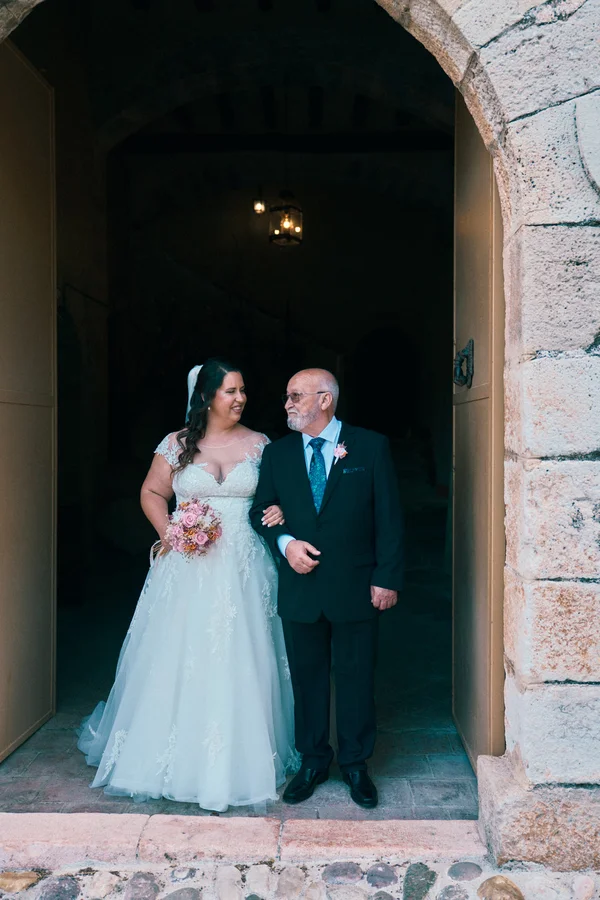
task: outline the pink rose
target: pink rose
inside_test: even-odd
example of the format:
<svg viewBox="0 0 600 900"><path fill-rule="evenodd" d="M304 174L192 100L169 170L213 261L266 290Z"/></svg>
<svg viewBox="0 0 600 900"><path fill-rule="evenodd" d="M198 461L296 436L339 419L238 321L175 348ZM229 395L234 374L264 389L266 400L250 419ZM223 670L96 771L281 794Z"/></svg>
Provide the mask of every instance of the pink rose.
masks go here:
<svg viewBox="0 0 600 900"><path fill-rule="evenodd" d="M209 540L208 535L204 532L200 531L195 534L194 539L195 543L199 546L204 546Z"/></svg>
<svg viewBox="0 0 600 900"><path fill-rule="evenodd" d="M193 527L196 523L197 519L197 515L193 512L186 511L182 516L181 521L184 527L188 528Z"/></svg>
<svg viewBox="0 0 600 900"><path fill-rule="evenodd" d="M175 528L172 524L166 527L165 534L165 538L166 542L170 544L175 549L175 542L179 539L179 534Z"/></svg>

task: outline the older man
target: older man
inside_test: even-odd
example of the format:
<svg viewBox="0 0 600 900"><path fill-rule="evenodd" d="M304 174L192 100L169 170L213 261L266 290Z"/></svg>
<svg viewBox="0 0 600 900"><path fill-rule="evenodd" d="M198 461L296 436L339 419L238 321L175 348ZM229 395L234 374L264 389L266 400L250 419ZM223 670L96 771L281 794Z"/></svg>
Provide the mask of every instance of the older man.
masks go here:
<svg viewBox="0 0 600 900"><path fill-rule="evenodd" d="M288 561L280 566L278 608L283 624L295 700L296 747L303 757L302 768L284 791L283 800L293 804L307 799L326 778L334 754L329 741L331 660L333 651L337 709L338 763L354 801L367 809L377 805L377 791L367 772L366 760L372 755L376 734L374 698L374 673L379 613L395 605L402 580L402 523L396 479L387 439L376 433L342 423L334 416L339 393L336 378L326 370L308 369L294 375L283 398L292 434L265 448L257 492L251 515L253 526L267 540L274 554L279 553ZM287 524L267 529L262 523L263 512L271 504L281 505Z"/></svg>

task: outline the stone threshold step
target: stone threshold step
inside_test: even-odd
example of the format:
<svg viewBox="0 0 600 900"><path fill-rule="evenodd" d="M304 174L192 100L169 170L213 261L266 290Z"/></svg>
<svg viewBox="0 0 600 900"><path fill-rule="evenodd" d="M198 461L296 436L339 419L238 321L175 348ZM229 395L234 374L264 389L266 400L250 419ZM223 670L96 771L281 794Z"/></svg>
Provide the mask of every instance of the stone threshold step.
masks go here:
<svg viewBox="0 0 600 900"><path fill-rule="evenodd" d="M477 822L461 820L401 820L387 821L289 820L282 823L279 819L251 817L227 818L156 815L86 813L0 813L0 869L57 868L64 866L95 863L124 864L187 864L198 860L259 862L268 861L320 861L382 858L391 859L432 860L479 859L486 856L487 850L478 833Z"/></svg>

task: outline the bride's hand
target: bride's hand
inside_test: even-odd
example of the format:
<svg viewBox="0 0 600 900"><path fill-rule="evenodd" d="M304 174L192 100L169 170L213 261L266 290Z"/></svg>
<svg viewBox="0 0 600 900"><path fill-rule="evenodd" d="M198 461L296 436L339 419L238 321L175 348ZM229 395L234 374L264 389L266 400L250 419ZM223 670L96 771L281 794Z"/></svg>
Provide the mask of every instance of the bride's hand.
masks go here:
<svg viewBox="0 0 600 900"><path fill-rule="evenodd" d="M167 554L171 548L169 544L165 540L158 539L152 546L150 550L150 563L151 567L158 558Z"/></svg>
<svg viewBox="0 0 600 900"><path fill-rule="evenodd" d="M276 505L272 505L263 511L262 524L268 527L272 527L276 525L281 525L285 523L283 512L280 507Z"/></svg>
<svg viewBox="0 0 600 900"><path fill-rule="evenodd" d="M159 539L161 545L158 554L162 556L167 554L172 548L171 544L167 540L164 536Z"/></svg>

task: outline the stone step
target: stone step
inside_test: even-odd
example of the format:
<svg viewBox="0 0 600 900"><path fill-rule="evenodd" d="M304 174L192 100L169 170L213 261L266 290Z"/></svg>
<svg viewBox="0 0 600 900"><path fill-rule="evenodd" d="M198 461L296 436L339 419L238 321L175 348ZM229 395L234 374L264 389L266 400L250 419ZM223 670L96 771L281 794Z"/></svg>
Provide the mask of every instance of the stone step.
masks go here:
<svg viewBox="0 0 600 900"><path fill-rule="evenodd" d="M199 861L263 862L269 859L289 862L311 860L327 862L342 859L373 859L393 857L418 860L432 857L454 861L459 858L482 859L487 851L479 836L476 822L468 820L446 821L424 820L287 820L282 824L279 818L153 815L90 813L57 814L45 813L0 813L0 869L54 869L65 866L107 863L114 867L127 864L164 864L166 860L177 866L193 865Z"/></svg>

